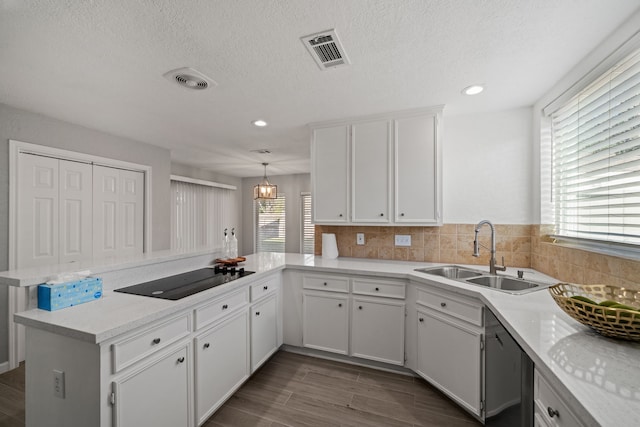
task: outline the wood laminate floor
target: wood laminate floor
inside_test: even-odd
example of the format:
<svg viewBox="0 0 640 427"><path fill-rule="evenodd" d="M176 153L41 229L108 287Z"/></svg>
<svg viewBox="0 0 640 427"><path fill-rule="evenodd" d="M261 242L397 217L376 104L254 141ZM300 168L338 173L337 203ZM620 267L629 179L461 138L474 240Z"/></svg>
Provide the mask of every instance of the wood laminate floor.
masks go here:
<svg viewBox="0 0 640 427"><path fill-rule="evenodd" d="M467 427L481 425L438 391L420 379L282 351L276 354L235 393L203 426L210 427L231 426L235 427L364 426L426 426ZM24 366L0 375L0 427L24 427Z"/></svg>

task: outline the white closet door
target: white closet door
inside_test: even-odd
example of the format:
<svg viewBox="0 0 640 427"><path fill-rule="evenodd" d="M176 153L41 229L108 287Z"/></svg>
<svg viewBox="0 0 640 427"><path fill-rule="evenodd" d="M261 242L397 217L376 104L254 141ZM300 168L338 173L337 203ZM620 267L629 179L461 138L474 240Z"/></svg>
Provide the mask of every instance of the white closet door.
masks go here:
<svg viewBox="0 0 640 427"><path fill-rule="evenodd" d="M18 232L17 245L17 268L27 268L54 264L58 264L59 208L59 160L47 157L28 154L19 154L18 203L17 228Z"/></svg>
<svg viewBox="0 0 640 427"><path fill-rule="evenodd" d="M93 170L93 188L94 258L98 259L117 256L129 256L143 253L144 173L141 173L94 165Z"/></svg>
<svg viewBox="0 0 640 427"><path fill-rule="evenodd" d="M59 262L62 263L88 260L92 258L92 175L92 164L59 160L59 211L60 217Z"/></svg>

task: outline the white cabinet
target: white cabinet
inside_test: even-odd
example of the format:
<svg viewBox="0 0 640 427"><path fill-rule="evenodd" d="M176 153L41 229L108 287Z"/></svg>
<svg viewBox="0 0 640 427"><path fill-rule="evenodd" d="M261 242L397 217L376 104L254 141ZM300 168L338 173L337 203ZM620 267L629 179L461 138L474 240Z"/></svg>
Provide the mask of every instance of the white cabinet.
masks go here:
<svg viewBox="0 0 640 427"><path fill-rule="evenodd" d="M278 348L278 337L277 298L276 293L251 307L251 371L253 372L263 364Z"/></svg>
<svg viewBox="0 0 640 427"><path fill-rule="evenodd" d="M439 129L442 107L426 109L312 125L312 187L314 202L314 222L319 224L346 223L368 224L373 225L384 223L400 225L442 225L442 166ZM345 209L345 200L350 210Z"/></svg>
<svg viewBox="0 0 640 427"><path fill-rule="evenodd" d="M199 426L248 378L250 372L249 361L249 323L247 310L243 310L197 336L195 340L195 387L196 419Z"/></svg>
<svg viewBox="0 0 640 427"><path fill-rule="evenodd" d="M351 169L352 183L352 223L388 223L390 219L391 154L390 133L391 122L386 120L352 124L352 165Z"/></svg>
<svg viewBox="0 0 640 427"><path fill-rule="evenodd" d="M421 116L403 118L395 120L395 222L402 223L417 223L438 225L442 223L441 206L441 162L440 158L437 129L438 115L425 115Z"/></svg>
<svg viewBox="0 0 640 427"><path fill-rule="evenodd" d="M352 319L351 334L352 338L351 355L354 356L402 366L404 362L404 336L405 306L404 301L398 301L385 298L366 298L354 296L352 302Z"/></svg>
<svg viewBox="0 0 640 427"><path fill-rule="evenodd" d="M348 295L334 292L326 292L304 291L303 296L303 346L320 350L348 355L349 337L349 312Z"/></svg>
<svg viewBox="0 0 640 427"><path fill-rule="evenodd" d="M345 223L349 221L349 177L348 173L349 169L349 128L346 124L332 127L313 129L311 152L312 156L312 172L311 176L313 193L313 222L318 223Z"/></svg>
<svg viewBox="0 0 640 427"><path fill-rule="evenodd" d="M143 426L173 427L178 426L192 426L192 421L190 403L190 399L192 395L189 370L191 361L190 346L187 344L175 350L151 360L129 374L113 382L114 427Z"/></svg>
<svg viewBox="0 0 640 427"><path fill-rule="evenodd" d="M416 328L417 332L416 359L416 372L476 416L482 416L483 386L483 341L484 331L482 319L483 306L480 302L441 290L426 290L418 288L416 292Z"/></svg>
<svg viewBox="0 0 640 427"><path fill-rule="evenodd" d="M534 371L534 415L536 426L551 427L577 427L587 425L579 420L572 412L564 401L561 396L537 370Z"/></svg>

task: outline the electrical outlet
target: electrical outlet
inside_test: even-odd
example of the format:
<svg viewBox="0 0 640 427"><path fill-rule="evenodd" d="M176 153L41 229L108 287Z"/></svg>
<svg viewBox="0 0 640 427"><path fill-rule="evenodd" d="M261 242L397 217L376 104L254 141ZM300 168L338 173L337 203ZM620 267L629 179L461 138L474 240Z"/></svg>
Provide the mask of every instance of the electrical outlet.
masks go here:
<svg viewBox="0 0 640 427"><path fill-rule="evenodd" d="M54 396L64 399L65 397L65 375L64 371L57 370L53 370L54 386Z"/></svg>
<svg viewBox="0 0 640 427"><path fill-rule="evenodd" d="M411 245L411 235L395 235L395 246L399 246L410 247Z"/></svg>
<svg viewBox="0 0 640 427"><path fill-rule="evenodd" d="M359 245L363 245L365 244L365 240L364 233L357 233L356 236L356 244Z"/></svg>

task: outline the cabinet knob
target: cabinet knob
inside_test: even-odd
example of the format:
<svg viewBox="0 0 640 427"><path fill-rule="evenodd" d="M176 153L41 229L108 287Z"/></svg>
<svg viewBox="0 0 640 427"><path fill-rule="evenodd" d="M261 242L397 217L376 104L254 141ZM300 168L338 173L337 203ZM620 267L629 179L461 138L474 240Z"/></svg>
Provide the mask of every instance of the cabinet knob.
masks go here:
<svg viewBox="0 0 640 427"><path fill-rule="evenodd" d="M447 304L444 302L442 302L440 303L441 307L446 307Z"/></svg>
<svg viewBox="0 0 640 427"><path fill-rule="evenodd" d="M338 307L342 307L342 303L340 303L339 302Z"/></svg>
<svg viewBox="0 0 640 427"><path fill-rule="evenodd" d="M549 406L547 409L547 411L550 417L553 418L556 416L559 416L559 414L558 410L556 410Z"/></svg>
<svg viewBox="0 0 640 427"><path fill-rule="evenodd" d="M185 359L184 357L181 357L177 359L177 362L181 364L182 363L186 360Z"/></svg>
<svg viewBox="0 0 640 427"><path fill-rule="evenodd" d="M268 286L264 286L263 289L263 290L267 291L265 290L268 290Z"/></svg>
<svg viewBox="0 0 640 427"><path fill-rule="evenodd" d="M401 217L405 216L405 213L401 213L400 216L403 216Z"/></svg>
<svg viewBox="0 0 640 427"><path fill-rule="evenodd" d="M380 213L380 216L382 217L385 215L382 213Z"/></svg>
<svg viewBox="0 0 640 427"><path fill-rule="evenodd" d="M358 309L361 310L364 308L361 306L359 306Z"/></svg>
<svg viewBox="0 0 640 427"><path fill-rule="evenodd" d="M228 305L226 304L225 303L222 307L223 311L224 310L228 309Z"/></svg>
<svg viewBox="0 0 640 427"><path fill-rule="evenodd" d="M343 214L339 214L339 217L343 217Z"/></svg>
<svg viewBox="0 0 640 427"><path fill-rule="evenodd" d="M203 346L204 349L208 349L210 347L210 343L205 343Z"/></svg>
<svg viewBox="0 0 640 427"><path fill-rule="evenodd" d="M254 314L257 316L261 315L260 314L260 312L258 311Z"/></svg>
<svg viewBox="0 0 640 427"><path fill-rule="evenodd" d="M156 338L152 340L152 344L156 345L160 343L161 341L161 339L160 338Z"/></svg>
<svg viewBox="0 0 640 427"><path fill-rule="evenodd" d="M419 318L419 322L424 322L424 318Z"/></svg>
<svg viewBox="0 0 640 427"><path fill-rule="evenodd" d="M326 286L327 286L327 282L324 282L323 285Z"/></svg>
<svg viewBox="0 0 640 427"><path fill-rule="evenodd" d="M379 288L377 287L376 286L375 291L379 291Z"/></svg>

